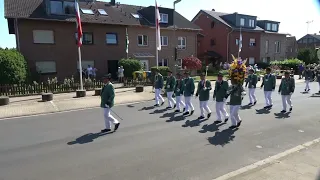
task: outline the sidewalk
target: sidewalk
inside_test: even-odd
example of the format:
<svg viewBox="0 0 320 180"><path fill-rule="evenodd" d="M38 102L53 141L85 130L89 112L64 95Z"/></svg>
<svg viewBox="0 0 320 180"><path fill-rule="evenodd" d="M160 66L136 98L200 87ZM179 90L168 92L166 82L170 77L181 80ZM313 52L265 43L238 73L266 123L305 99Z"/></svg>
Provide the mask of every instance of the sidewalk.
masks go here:
<svg viewBox="0 0 320 180"><path fill-rule="evenodd" d="M289 155L279 159L275 161L260 167L256 169L251 170L242 174L229 178L229 180L294 180L292 179L299 180L320 180L319 174L320 172L320 144L319 142L311 146L300 151L295 152Z"/></svg>

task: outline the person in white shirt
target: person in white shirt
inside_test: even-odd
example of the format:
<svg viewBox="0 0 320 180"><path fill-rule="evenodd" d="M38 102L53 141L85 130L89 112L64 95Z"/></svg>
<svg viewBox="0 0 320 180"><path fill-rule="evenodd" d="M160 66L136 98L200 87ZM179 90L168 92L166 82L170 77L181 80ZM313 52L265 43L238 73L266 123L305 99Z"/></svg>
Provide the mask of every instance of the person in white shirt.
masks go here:
<svg viewBox="0 0 320 180"><path fill-rule="evenodd" d="M124 69L123 66L119 66L121 67L118 67L118 74L119 82L123 82L124 73Z"/></svg>
<svg viewBox="0 0 320 180"><path fill-rule="evenodd" d="M92 78L93 72L93 68L89 65L88 64L87 72L88 78Z"/></svg>

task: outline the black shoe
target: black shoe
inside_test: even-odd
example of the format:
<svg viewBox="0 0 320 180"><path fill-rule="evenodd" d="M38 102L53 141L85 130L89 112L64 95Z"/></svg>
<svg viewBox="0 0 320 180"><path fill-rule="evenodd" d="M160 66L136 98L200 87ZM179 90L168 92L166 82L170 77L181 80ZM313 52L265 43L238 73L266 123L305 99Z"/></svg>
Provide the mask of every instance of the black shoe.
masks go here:
<svg viewBox="0 0 320 180"><path fill-rule="evenodd" d="M307 89L303 90L306 92L307 92Z"/></svg>
<svg viewBox="0 0 320 180"><path fill-rule="evenodd" d="M282 110L281 113L286 113L286 110Z"/></svg>
<svg viewBox="0 0 320 180"><path fill-rule="evenodd" d="M308 89L308 93L310 90L311 89Z"/></svg>
<svg viewBox="0 0 320 180"><path fill-rule="evenodd" d="M233 125L228 128L230 129L234 129L238 127L235 125Z"/></svg>
<svg viewBox="0 0 320 180"><path fill-rule="evenodd" d="M176 108L176 104L175 103L173 108Z"/></svg>
<svg viewBox="0 0 320 180"><path fill-rule="evenodd" d="M318 93L320 94L320 90Z"/></svg>
<svg viewBox="0 0 320 180"><path fill-rule="evenodd" d="M161 106L158 104L153 105L156 107L157 107Z"/></svg>
<svg viewBox="0 0 320 180"><path fill-rule="evenodd" d="M289 110L291 112L293 108L291 106Z"/></svg>
<svg viewBox="0 0 320 180"><path fill-rule="evenodd" d="M119 128L120 124L121 123L117 123L116 125L115 123L114 131L115 131Z"/></svg>
<svg viewBox="0 0 320 180"><path fill-rule="evenodd" d="M187 112L183 113L183 115L188 115L189 113L190 112Z"/></svg>
<svg viewBox="0 0 320 180"><path fill-rule="evenodd" d="M268 109L269 106L265 106L264 109Z"/></svg>
<svg viewBox="0 0 320 180"><path fill-rule="evenodd" d="M201 116L197 118L200 120L205 118L203 117L205 116Z"/></svg>
<svg viewBox="0 0 320 180"><path fill-rule="evenodd" d="M208 120L211 116L211 113L208 113L207 116Z"/></svg>
<svg viewBox="0 0 320 180"><path fill-rule="evenodd" d="M165 108L167 109L171 109L171 107L169 106L167 107Z"/></svg>
<svg viewBox="0 0 320 180"><path fill-rule="evenodd" d="M164 103L163 101L161 104L161 107Z"/></svg>
<svg viewBox="0 0 320 180"><path fill-rule="evenodd" d="M225 124L229 119L230 118L225 118L225 122L224 120Z"/></svg>
<svg viewBox="0 0 320 180"><path fill-rule="evenodd" d="M175 110L176 113L179 113L181 111L179 110Z"/></svg>
<svg viewBox="0 0 320 180"><path fill-rule="evenodd" d="M256 102L255 100L254 105L256 105L257 101Z"/></svg>
<svg viewBox="0 0 320 180"><path fill-rule="evenodd" d="M250 103L247 105L250 106L254 104Z"/></svg>
<svg viewBox="0 0 320 180"><path fill-rule="evenodd" d="M190 113L190 115L193 115L194 111L193 109Z"/></svg>
<svg viewBox="0 0 320 180"><path fill-rule="evenodd" d="M219 124L223 122L221 121L218 120L214 121L214 124Z"/></svg>
<svg viewBox="0 0 320 180"><path fill-rule="evenodd" d="M237 124L237 127L241 127L240 126L242 122L243 121L239 121Z"/></svg>
<svg viewBox="0 0 320 180"><path fill-rule="evenodd" d="M110 132L112 130L110 129L104 129L100 131L103 133Z"/></svg>
<svg viewBox="0 0 320 180"><path fill-rule="evenodd" d="M185 110L185 108L183 108L183 113Z"/></svg>

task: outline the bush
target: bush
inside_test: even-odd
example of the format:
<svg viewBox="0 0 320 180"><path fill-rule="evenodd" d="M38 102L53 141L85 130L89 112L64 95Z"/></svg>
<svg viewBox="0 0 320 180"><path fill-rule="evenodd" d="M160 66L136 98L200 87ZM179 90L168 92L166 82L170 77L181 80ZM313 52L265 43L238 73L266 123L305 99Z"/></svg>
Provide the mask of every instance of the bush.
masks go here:
<svg viewBox="0 0 320 180"><path fill-rule="evenodd" d="M27 64L24 58L19 52L14 49L1 49L0 52L0 84L13 84L17 83L26 82L25 81L27 77Z"/></svg>
<svg viewBox="0 0 320 180"><path fill-rule="evenodd" d="M169 69L169 67L165 66L159 66L158 69L159 69L161 75L166 76L167 76L167 72ZM156 66L152 67L151 66L151 71L154 76L155 72L155 71L157 68Z"/></svg>
<svg viewBox="0 0 320 180"><path fill-rule="evenodd" d="M286 59L288 60L279 61L275 60L277 61L272 61L271 60L270 65L275 65L280 66L278 67L282 70L290 70L291 68L296 71L298 70L299 63L300 64L301 64L304 62L298 59Z"/></svg>
<svg viewBox="0 0 320 180"><path fill-rule="evenodd" d="M122 59L119 61L119 65L122 66L123 66L124 70L124 76L127 77L131 77L132 79L133 75L133 72L138 71L140 71L142 69L142 65L139 60L133 59Z"/></svg>
<svg viewBox="0 0 320 180"><path fill-rule="evenodd" d="M317 53L318 52L314 49L308 48L302 48L304 49L300 49L298 53L297 58L302 60L305 64L309 64L316 63L318 62Z"/></svg>

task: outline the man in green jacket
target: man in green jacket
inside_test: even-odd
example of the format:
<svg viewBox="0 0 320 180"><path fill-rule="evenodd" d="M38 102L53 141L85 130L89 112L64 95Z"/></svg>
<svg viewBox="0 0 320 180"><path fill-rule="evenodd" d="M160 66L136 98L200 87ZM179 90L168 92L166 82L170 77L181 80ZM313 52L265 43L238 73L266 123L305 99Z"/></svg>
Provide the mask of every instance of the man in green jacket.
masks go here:
<svg viewBox="0 0 320 180"><path fill-rule="evenodd" d="M111 78L111 74L109 74L103 77L103 79L104 85L101 91L100 97L101 95L101 100L100 107L103 108L104 112L105 127L107 127L104 129L100 131L103 132L107 132L111 131L111 123L115 124L114 125L114 131L116 131L119 127L120 124L118 120L113 117L110 112L111 109L114 105L114 101L115 95L114 88L111 82L110 83Z"/></svg>
<svg viewBox="0 0 320 180"><path fill-rule="evenodd" d="M261 88L264 87L264 93L266 102L266 106L263 108L267 109L272 108L273 105L272 100L272 96L271 98L272 93L275 89L276 83L276 79L274 75L272 74L271 73L271 68L267 67L269 68L266 68L266 74L263 78L262 85L261 83Z"/></svg>
<svg viewBox="0 0 320 180"><path fill-rule="evenodd" d="M310 67L307 67L303 74L304 74L306 86L305 87L305 92L309 92L310 91L310 87L309 84L312 78L312 70L311 72Z"/></svg>
<svg viewBox="0 0 320 180"><path fill-rule="evenodd" d="M224 121L227 122L229 118L229 116L225 108L225 101L226 101L225 97L227 94L228 86L229 88L228 81L223 80L223 74L219 73L218 76L217 80L215 84L214 95L213 93L213 98L216 102L216 108L217 120L213 123L218 124L222 122L222 114L224 117Z"/></svg>
<svg viewBox="0 0 320 180"><path fill-rule="evenodd" d="M247 105L251 106L252 105L256 105L257 101L255 94L256 85L258 81L258 78L256 74L255 73L254 69L250 69L249 72L248 78L246 79L246 83L245 87L248 87L249 84L248 92L250 101L251 102Z"/></svg>
<svg viewBox="0 0 320 180"><path fill-rule="evenodd" d="M295 82L294 78L290 77L290 73L289 72L285 72L285 76L286 77L282 78L281 83L278 91L280 95L281 93L282 98L283 110L282 109L281 113L286 113L287 107L287 103L290 106L289 111L292 111L292 107L291 96L293 93L295 89Z"/></svg>
<svg viewBox="0 0 320 180"><path fill-rule="evenodd" d="M188 114L192 115L194 112L194 107L191 101L191 97L194 95L195 87L193 78L190 77L190 73L186 71L185 73L184 86L184 94L185 102L186 106L185 111L183 115L188 115ZM189 112L190 109L190 114Z"/></svg>
<svg viewBox="0 0 320 180"><path fill-rule="evenodd" d="M200 109L201 113L200 117L197 118L200 119L204 119L205 117L204 109L207 113L207 118L210 118L211 114L211 111L208 105L208 103L210 96L210 90L212 89L211 84L212 83L208 80L206 80L206 76L205 73L202 73L200 76L201 80L198 84L196 95L197 97L199 96L200 105Z"/></svg>
<svg viewBox="0 0 320 180"><path fill-rule="evenodd" d="M173 110L176 106L176 103L174 99L172 98L176 84L176 78L172 75L172 71L170 70L168 70L168 76L166 82L166 90L168 101L169 107L168 105L167 109L173 108Z"/></svg>
<svg viewBox="0 0 320 180"><path fill-rule="evenodd" d="M181 74L180 73L176 73L178 74L175 76L177 76L175 89L174 93L175 91L176 101L176 108L177 108L175 112L179 112L181 111L180 106L182 105L184 107L183 111L185 111L185 104L182 100L181 97L183 96L184 86L184 81Z"/></svg>
<svg viewBox="0 0 320 180"><path fill-rule="evenodd" d="M165 104L164 103L164 100L161 94L161 93L163 86L164 82L163 77L160 73L159 68L158 70L157 68L155 73L156 73L154 82L155 94L155 98L156 104L153 106L160 106L159 103L159 101L161 101L161 105Z"/></svg>

